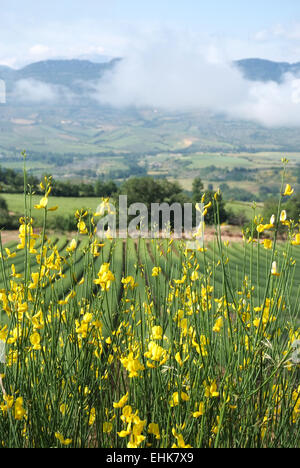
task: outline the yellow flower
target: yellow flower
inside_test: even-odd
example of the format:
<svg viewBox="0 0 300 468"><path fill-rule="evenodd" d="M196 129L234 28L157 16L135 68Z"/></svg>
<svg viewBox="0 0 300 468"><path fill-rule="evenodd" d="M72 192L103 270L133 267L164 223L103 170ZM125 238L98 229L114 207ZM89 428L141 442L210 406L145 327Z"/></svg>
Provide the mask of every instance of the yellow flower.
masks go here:
<svg viewBox="0 0 300 468"><path fill-rule="evenodd" d="M76 293L73 289L67 296L65 299L61 300L58 301L58 304L61 305L66 305L69 301L71 299L75 297L76 295Z"/></svg>
<svg viewBox="0 0 300 468"><path fill-rule="evenodd" d="M272 247L272 240L268 239L264 239L263 244L265 249L269 249L269 251Z"/></svg>
<svg viewBox="0 0 300 468"><path fill-rule="evenodd" d="M21 278L22 276L21 274L17 274L16 271L15 266L13 263L11 266L12 273L11 276L17 279L17 278Z"/></svg>
<svg viewBox="0 0 300 468"><path fill-rule="evenodd" d="M111 282L115 280L115 277L113 273L109 270L110 264L108 263L103 263L98 274L98 279L94 279L94 283L100 285L102 289L102 290L107 291L109 290L111 283Z"/></svg>
<svg viewBox="0 0 300 468"><path fill-rule="evenodd" d="M150 341L148 345L148 351L144 353L144 356L153 361L159 362L161 364L160 365L167 361L167 354L165 349L157 344L153 341Z"/></svg>
<svg viewBox="0 0 300 468"><path fill-rule="evenodd" d="M26 411L23 406L23 399L22 397L18 397L15 402L14 411L14 417L16 420L20 420L26 415Z"/></svg>
<svg viewBox="0 0 300 468"><path fill-rule="evenodd" d="M158 276L159 276L159 275L161 272L161 267L153 267L152 271L152 275L153 277Z"/></svg>
<svg viewBox="0 0 300 468"><path fill-rule="evenodd" d="M287 214L285 210L282 210L280 216L280 220L281 222L285 222L287 218Z"/></svg>
<svg viewBox="0 0 300 468"><path fill-rule="evenodd" d="M40 350L41 348L40 344L41 338L38 332L34 332L30 337L30 341L32 345L34 350Z"/></svg>
<svg viewBox="0 0 300 468"><path fill-rule="evenodd" d="M125 367L129 374L129 378L133 378L138 376L138 372L144 370L144 366L139 361L138 357L134 357L133 352L130 352L127 357L121 358L120 360L121 364Z"/></svg>
<svg viewBox="0 0 300 468"><path fill-rule="evenodd" d="M280 276L280 274L277 269L277 264L275 260L272 264L271 273L274 276Z"/></svg>
<svg viewBox="0 0 300 468"><path fill-rule="evenodd" d="M0 407L3 412L6 412L13 407L14 401L14 397L9 395L4 395L4 400L5 404L2 404Z"/></svg>
<svg viewBox="0 0 300 468"><path fill-rule="evenodd" d="M133 276L127 276L126 278L122 278L122 280L121 281L124 286L125 291L129 286L132 290L133 289L139 284L135 283Z"/></svg>
<svg viewBox="0 0 300 468"><path fill-rule="evenodd" d="M193 282L197 280L199 278L199 274L198 271L193 271L193 273L191 275L191 281L193 281Z"/></svg>
<svg viewBox="0 0 300 468"><path fill-rule="evenodd" d="M283 225L290 226L291 222L287 220L287 214L285 210L282 210L281 214L280 215L280 220Z"/></svg>
<svg viewBox="0 0 300 468"><path fill-rule="evenodd" d="M120 401L116 403L116 402L113 403L113 407L116 408L123 408L123 406L127 403L128 399L128 392L119 400Z"/></svg>
<svg viewBox="0 0 300 468"><path fill-rule="evenodd" d="M209 398L213 397L217 397L219 396L219 392L217 390L217 385L215 380L212 382L208 382L208 384L205 380L203 383L205 388L205 396Z"/></svg>
<svg viewBox="0 0 300 468"><path fill-rule="evenodd" d="M48 201L48 196L47 198L46 196L41 199L39 204L35 205L34 208L38 209L42 209L47 207Z"/></svg>
<svg viewBox="0 0 300 468"><path fill-rule="evenodd" d="M192 448L192 446L190 445L186 445L183 438L182 434L180 434L176 433L176 431L173 427L172 432L173 436L175 437L177 441L177 445L175 444L172 445L172 448Z"/></svg>
<svg viewBox="0 0 300 468"><path fill-rule="evenodd" d="M221 317L219 317L216 322L213 328L213 331L217 333L219 333L221 330L223 326L223 318Z"/></svg>
<svg viewBox="0 0 300 468"><path fill-rule="evenodd" d="M133 413L132 408L130 405L127 405L123 408L122 413L121 420L125 423L131 423L134 418L137 414L137 412L135 413Z"/></svg>
<svg viewBox="0 0 300 468"><path fill-rule="evenodd" d="M153 326L152 329L152 337L154 340L158 340L162 339L163 335L163 331L161 326Z"/></svg>
<svg viewBox="0 0 300 468"><path fill-rule="evenodd" d="M71 253L71 252L75 251L77 247L77 243L75 239L72 239L72 240L69 246L66 248L67 252Z"/></svg>
<svg viewBox="0 0 300 468"><path fill-rule="evenodd" d="M285 190L283 194L283 196L290 196L294 193L294 189L292 189L290 184L287 184Z"/></svg>
<svg viewBox="0 0 300 468"><path fill-rule="evenodd" d="M0 328L0 340L5 342L7 337L8 330L8 326L6 325L4 325L3 328Z"/></svg>
<svg viewBox="0 0 300 468"><path fill-rule="evenodd" d="M113 427L113 424L110 422L104 422L103 425L103 433L108 433L108 434L112 431Z"/></svg>
<svg viewBox="0 0 300 468"><path fill-rule="evenodd" d="M204 402L200 402L199 405L198 411L194 412L193 415L194 418L197 418L203 415L205 411Z"/></svg>
<svg viewBox="0 0 300 468"><path fill-rule="evenodd" d="M128 436L131 432L130 430L123 430L119 432L117 432L117 433L119 437L124 438Z"/></svg>
<svg viewBox="0 0 300 468"><path fill-rule="evenodd" d="M90 412L89 419L89 423L87 423L91 426L93 425L96 419L96 413L95 408L92 408Z"/></svg>
<svg viewBox="0 0 300 468"><path fill-rule="evenodd" d="M259 224L257 227L257 231L260 233L264 232L264 230L266 230L274 228L275 220L275 215L273 214L270 219L269 223L264 225L265 224Z"/></svg>
<svg viewBox="0 0 300 468"><path fill-rule="evenodd" d="M29 289L36 289L38 285L39 277L39 273L37 272L38 273L33 273L31 274L32 278L32 282L29 285Z"/></svg>
<svg viewBox="0 0 300 468"><path fill-rule="evenodd" d="M84 221L83 222L82 220L78 222L77 227L79 231L80 234L87 234L88 232L88 230Z"/></svg>
<svg viewBox="0 0 300 468"><path fill-rule="evenodd" d="M179 394L178 392L174 392L172 396L172 398L169 402L169 404L171 407L178 406L179 402ZM189 401L189 397L186 393L182 391L180 394L180 397L181 401Z"/></svg>
<svg viewBox="0 0 300 468"><path fill-rule="evenodd" d="M67 410L66 404L61 404L60 407L60 411L63 416L66 414L66 408Z"/></svg>
<svg viewBox="0 0 300 468"><path fill-rule="evenodd" d="M184 283L186 279L186 275L182 275L184 276L179 280L173 279L175 280L173 280L176 285L181 284L183 284Z"/></svg>
<svg viewBox="0 0 300 468"><path fill-rule="evenodd" d="M258 232L261 233L265 230L265 225L261 224L259 224L256 229L257 229Z"/></svg>
<svg viewBox="0 0 300 468"><path fill-rule="evenodd" d="M72 439L65 439L59 432L55 432L55 437L59 440L61 444L66 446L71 444L72 443Z"/></svg>
<svg viewBox="0 0 300 468"><path fill-rule="evenodd" d="M300 244L300 233L297 233L295 237L295 238L296 239L291 242L293 244L291 245L299 246Z"/></svg>
<svg viewBox="0 0 300 468"><path fill-rule="evenodd" d="M111 214L115 214L115 213L114 209L110 208L112 207L112 204L110 204L110 198L102 198L102 202L98 207L96 213L94 213L94 215L95 217L102 216L106 213Z"/></svg>
<svg viewBox="0 0 300 468"><path fill-rule="evenodd" d="M48 211L53 212L57 210L58 208L58 206L54 206L50 208L48 208Z"/></svg>
<svg viewBox="0 0 300 468"><path fill-rule="evenodd" d="M100 255L100 251L99 253L98 248L103 247L104 245L103 243L99 243L95 240L92 244L90 248L90 250L94 257L98 257Z"/></svg>
<svg viewBox="0 0 300 468"><path fill-rule="evenodd" d="M221 192L219 188L216 193L215 191L214 198L217 202L218 201L221 195Z"/></svg>
<svg viewBox="0 0 300 468"><path fill-rule="evenodd" d="M11 249L5 248L6 253L9 259L10 258L14 258L16 255L16 253L11 253L10 250Z"/></svg>
<svg viewBox="0 0 300 468"><path fill-rule="evenodd" d="M156 439L160 439L160 433L158 424L154 423L150 423L148 427L148 433L151 434L155 435L155 437Z"/></svg>
<svg viewBox="0 0 300 468"><path fill-rule="evenodd" d="M180 355L180 352L177 352L175 355L175 359L178 363L181 367L183 364L183 362Z"/></svg>

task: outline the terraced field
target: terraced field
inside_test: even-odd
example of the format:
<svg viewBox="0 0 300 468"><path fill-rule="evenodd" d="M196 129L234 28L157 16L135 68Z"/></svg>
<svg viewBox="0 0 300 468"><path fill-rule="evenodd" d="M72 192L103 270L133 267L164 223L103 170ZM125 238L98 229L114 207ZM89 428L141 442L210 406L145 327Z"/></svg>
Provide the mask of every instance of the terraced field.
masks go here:
<svg viewBox="0 0 300 468"><path fill-rule="evenodd" d="M164 240L129 239L106 240L101 250L92 260L91 278L95 278L103 263L108 263L116 278L106 296L106 301L101 305L103 309L117 312L121 308L124 297L124 288L121 279L132 276L136 284L134 291L126 291L125 300L129 299L141 305L150 297L154 297L156 308L163 310L168 307L167 299L169 294L172 280L179 280L183 275L186 258L185 242ZM253 306L258 306L264 301L271 265L271 252L260 246L240 242L226 243L218 246L216 242L208 242L204 252L194 251L190 253L191 265L195 263L199 276L199 288L202 281L209 281L213 288L213 298L217 299L226 293L235 295L230 300L238 301L246 277L249 290L252 286L251 299ZM66 236L54 236L49 241L49 246L56 250L65 263L62 270L63 275L59 280L59 288L55 288L56 300L60 300L72 290L76 291L78 299L92 300L96 288L89 280L81 284L84 275L91 267L88 244L88 240L82 236L78 238L76 251L70 264L66 257L69 240ZM290 287L282 291L288 312L294 315L299 308L300 294L300 248L290 246L287 253L283 244L279 245L275 252L279 268L286 268L290 261L295 265L286 273L285 280ZM17 242L12 241L4 246L17 255L2 264L0 289L6 286L11 276L11 269L14 264L16 274L24 275L24 266L28 259L24 250L16 250ZM35 256L31 255L30 271L39 271ZM45 288L46 297L49 301L54 288L48 284ZM159 282L152 272L154 267L161 268ZM278 289L282 287L280 277L277 281ZM38 252L40 246L40 241L34 246Z"/></svg>

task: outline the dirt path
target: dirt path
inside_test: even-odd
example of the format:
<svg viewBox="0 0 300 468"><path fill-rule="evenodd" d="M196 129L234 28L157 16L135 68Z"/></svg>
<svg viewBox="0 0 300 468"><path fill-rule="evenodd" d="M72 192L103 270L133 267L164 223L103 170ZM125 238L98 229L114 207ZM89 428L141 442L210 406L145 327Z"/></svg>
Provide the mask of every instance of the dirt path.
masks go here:
<svg viewBox="0 0 300 468"><path fill-rule="evenodd" d="M4 230L5 231L1 231L1 237L3 246L4 245L8 243L13 241L17 241L19 237L19 231L17 230L12 231Z"/></svg>
<svg viewBox="0 0 300 468"><path fill-rule="evenodd" d="M241 242L243 241L243 237L242 230L240 227L227 226L221 226L221 232L222 240L225 241L237 242ZM207 241L213 241L216 236L215 228L207 226L205 228L204 234L206 242Z"/></svg>
<svg viewBox="0 0 300 468"><path fill-rule="evenodd" d="M228 240L232 242L242 242L242 235L241 228L230 226L222 226L221 229L222 236L222 240L226 241ZM3 245L13 241L18 241L19 237L19 230L8 231L10 230L3 230L1 233L1 237ZM215 232L214 227L206 226L205 231L205 241L212 241L215 237ZM76 233L66 233L67 237L70 239L76 235ZM52 234L55 235L54 231Z"/></svg>

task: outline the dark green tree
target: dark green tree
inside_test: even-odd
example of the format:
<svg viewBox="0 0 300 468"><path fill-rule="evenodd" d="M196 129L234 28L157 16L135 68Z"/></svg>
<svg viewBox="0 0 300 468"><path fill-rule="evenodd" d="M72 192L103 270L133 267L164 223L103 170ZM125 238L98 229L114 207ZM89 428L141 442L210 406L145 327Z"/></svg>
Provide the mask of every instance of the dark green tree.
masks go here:
<svg viewBox="0 0 300 468"><path fill-rule="evenodd" d="M202 197L204 188L204 185L200 177L196 177L193 181L192 188L192 199L194 203L199 203Z"/></svg>

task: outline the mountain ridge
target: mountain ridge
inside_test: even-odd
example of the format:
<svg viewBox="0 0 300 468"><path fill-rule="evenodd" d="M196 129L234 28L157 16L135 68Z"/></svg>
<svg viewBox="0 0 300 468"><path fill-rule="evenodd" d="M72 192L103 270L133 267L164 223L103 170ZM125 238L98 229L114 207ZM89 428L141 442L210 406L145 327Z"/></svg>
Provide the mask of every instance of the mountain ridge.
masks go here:
<svg viewBox="0 0 300 468"><path fill-rule="evenodd" d="M17 82L23 80L34 80L53 85L63 86L69 88L76 92L80 91L80 82L97 80L101 78L105 72L111 70L120 59L115 58L107 62L98 63L87 60L69 59L70 60L58 59L54 59L34 62L19 69L13 69L9 67L0 65L0 79L5 80L8 95L13 92L14 87Z"/></svg>
<svg viewBox="0 0 300 468"><path fill-rule="evenodd" d="M287 62L277 62L265 59L255 58L248 58L235 61L234 63L241 71L245 78L251 81L273 81L278 83L282 83L285 73L300 74L300 62L291 63Z"/></svg>
<svg viewBox="0 0 300 468"><path fill-rule="evenodd" d="M119 62L124 59L117 57L104 62L96 62L86 59L53 59L34 62L19 69L14 69L4 65L0 65L0 80L5 81L6 97L6 103L13 106L17 106L26 102L26 97L28 93L28 88L33 89L42 85L46 85L50 86L49 93L56 94L62 97L57 99L51 104L55 105L70 104L66 96L72 96L72 101L75 106L84 105L92 106L96 104L87 91L88 89L92 90L94 85L105 76L106 73L114 70ZM284 80L285 74L290 73L296 76L300 76L300 62L293 63L283 62L276 62L269 60L257 58L247 58L232 62L233 66L236 67L244 78L249 81L271 82L282 83Z"/></svg>
<svg viewBox="0 0 300 468"><path fill-rule="evenodd" d="M25 66L18 69L14 69L8 66L0 64L0 78L5 80L7 78L14 81L22 79L35 79L55 84L67 84L66 78L89 80L99 79L104 72L112 69L122 58L117 57L104 62L97 62L87 59L52 59L33 62ZM246 79L258 81L272 81L281 82L285 73L291 73L296 74L300 73L300 62L291 63L287 62L279 62L266 59L256 58L246 58L233 61L233 65L239 69Z"/></svg>

